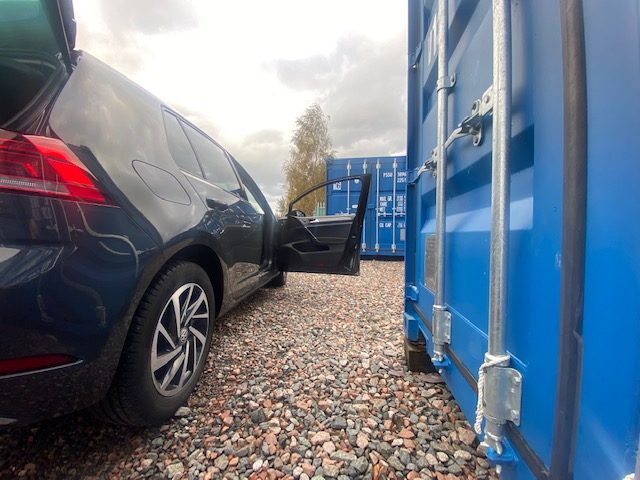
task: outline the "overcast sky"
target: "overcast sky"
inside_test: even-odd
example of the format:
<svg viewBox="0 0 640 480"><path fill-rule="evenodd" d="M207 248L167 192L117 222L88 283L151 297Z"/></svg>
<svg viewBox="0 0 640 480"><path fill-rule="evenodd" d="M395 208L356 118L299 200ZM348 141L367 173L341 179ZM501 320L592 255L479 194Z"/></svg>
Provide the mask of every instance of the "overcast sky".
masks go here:
<svg viewBox="0 0 640 480"><path fill-rule="evenodd" d="M312 102L318 102L330 117L330 134L338 157L401 154L405 152L406 106L406 45L407 1L398 0L76 0L74 4L78 29L77 46L105 61L172 106L225 146L248 169L274 206L283 189L282 162L289 156L289 143L296 119Z"/></svg>

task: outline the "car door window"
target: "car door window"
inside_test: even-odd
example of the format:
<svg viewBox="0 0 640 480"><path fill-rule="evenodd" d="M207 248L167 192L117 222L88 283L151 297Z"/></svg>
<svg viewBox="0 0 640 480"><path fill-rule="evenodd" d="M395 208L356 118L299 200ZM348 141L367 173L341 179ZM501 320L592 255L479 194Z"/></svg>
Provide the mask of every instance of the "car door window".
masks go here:
<svg viewBox="0 0 640 480"><path fill-rule="evenodd" d="M327 189L328 185L324 185L315 189L300 197L290 205L290 211L295 212L295 216L313 217L324 216L326 215L326 207Z"/></svg>
<svg viewBox="0 0 640 480"><path fill-rule="evenodd" d="M212 141L189 125L183 123L186 133L192 145L204 173L204 178L213 184L229 192L236 193L242 191L237 177L227 157L225 152Z"/></svg>
<svg viewBox="0 0 640 480"><path fill-rule="evenodd" d="M185 134L177 118L168 112L164 111L163 113L167 138L170 152L174 160L179 168L191 174L200 177L204 176L202 172L190 143Z"/></svg>

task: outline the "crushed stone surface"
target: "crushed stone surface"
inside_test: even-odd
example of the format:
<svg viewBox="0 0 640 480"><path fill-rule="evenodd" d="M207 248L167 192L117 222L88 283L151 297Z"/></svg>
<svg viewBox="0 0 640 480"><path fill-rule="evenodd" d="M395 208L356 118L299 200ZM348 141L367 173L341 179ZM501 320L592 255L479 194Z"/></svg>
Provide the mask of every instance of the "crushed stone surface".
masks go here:
<svg viewBox="0 0 640 480"><path fill-rule="evenodd" d="M170 422L156 429L135 429L103 424L83 412L0 433L0 478L76 479L164 478L181 479L371 479L427 479L448 480L497 479L482 453L476 437L438 374L413 374L406 370L403 355L402 315L404 278L402 262L365 261L360 277L302 274L290 274L285 288L260 290L218 322L208 364L195 392Z"/></svg>

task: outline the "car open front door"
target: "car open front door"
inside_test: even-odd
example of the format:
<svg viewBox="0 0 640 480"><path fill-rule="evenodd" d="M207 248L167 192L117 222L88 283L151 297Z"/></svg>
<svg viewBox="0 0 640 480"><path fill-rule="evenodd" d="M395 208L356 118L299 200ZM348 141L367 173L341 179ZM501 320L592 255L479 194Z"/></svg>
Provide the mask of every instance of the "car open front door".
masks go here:
<svg viewBox="0 0 640 480"><path fill-rule="evenodd" d="M282 271L290 271L355 275L359 273L360 253L360 241L371 177L370 173L331 180L315 186L303 193L290 203L286 217L279 220L278 268ZM346 192L344 210L334 215L325 215L327 192L328 187ZM351 202L350 193L357 199L357 203Z"/></svg>

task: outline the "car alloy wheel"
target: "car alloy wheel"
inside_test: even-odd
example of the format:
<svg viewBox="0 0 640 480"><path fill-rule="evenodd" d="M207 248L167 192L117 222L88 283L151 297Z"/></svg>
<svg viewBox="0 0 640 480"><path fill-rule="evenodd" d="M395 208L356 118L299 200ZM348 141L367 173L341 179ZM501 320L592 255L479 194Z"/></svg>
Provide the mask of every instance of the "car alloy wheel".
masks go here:
<svg viewBox="0 0 640 480"><path fill-rule="evenodd" d="M205 357L205 349L210 321L210 312L206 294L202 287L195 283L187 283L178 288L171 296L162 310L155 329L150 355L151 373L155 387L160 394L168 397L173 396L181 392Z"/></svg>

